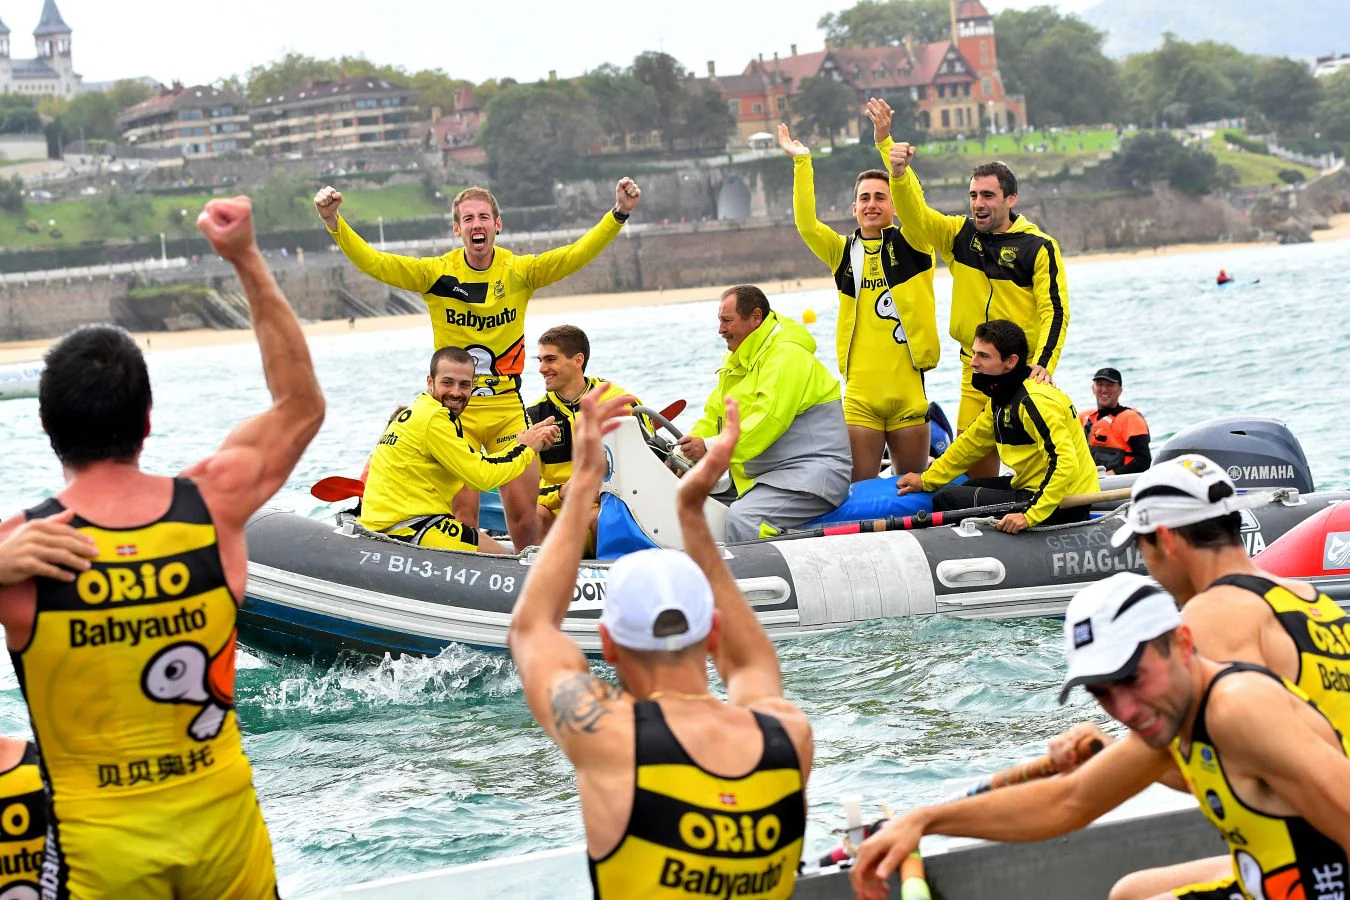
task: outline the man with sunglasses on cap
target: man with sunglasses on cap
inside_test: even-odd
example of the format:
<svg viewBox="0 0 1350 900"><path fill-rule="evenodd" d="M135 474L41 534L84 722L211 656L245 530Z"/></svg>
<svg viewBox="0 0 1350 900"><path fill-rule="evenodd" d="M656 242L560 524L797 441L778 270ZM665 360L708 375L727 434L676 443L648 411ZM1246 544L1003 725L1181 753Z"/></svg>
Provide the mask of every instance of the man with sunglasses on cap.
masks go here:
<svg viewBox="0 0 1350 900"><path fill-rule="evenodd" d="M1097 405L1096 410L1086 410L1079 415L1094 461L1105 470L1105 475L1119 475L1146 471L1151 466L1150 433L1144 417L1137 410L1119 405L1123 382L1120 371L1112 367L1102 367L1093 376L1093 392Z"/></svg>
<svg viewBox="0 0 1350 900"><path fill-rule="evenodd" d="M1270 576L1250 560L1241 537L1241 510L1266 503L1264 492L1240 496L1223 468L1202 455L1189 454L1156 465L1136 481L1126 524L1113 535L1112 544L1119 549L1134 541L1151 574L1182 605L1181 619L1191 630L1199 650L1209 658L1257 664L1298 685L1342 733L1350 736L1350 618L1332 599L1305 583ZM1122 884L1118 899L1153 896L1158 892L1227 868L1226 856L1139 875ZM1112 741L1093 723L1083 722L1051 742L1050 749L1060 771L1068 771L1078 764L1074 743L1093 735L1105 743Z"/></svg>
<svg viewBox="0 0 1350 900"><path fill-rule="evenodd" d="M1302 691L1266 668L1248 663L1216 662L1197 652L1191 629L1183 624L1174 599L1143 576L1123 572L1082 589L1066 609L1064 630L1068 672L1059 696L1062 703L1074 687L1084 685L1107 713L1129 728L1129 735L1069 775L1027 783L912 812L895 819L863 844L851 876L858 898L886 897L886 879L926 833L1015 842L1045 840L1083 827L1171 772L1179 771L1206 816L1230 844L1231 860L1224 878L1172 890L1171 896L1193 900L1328 898L1328 886L1350 878L1350 793L1343 788L1350 777L1350 760L1343 737ZM1148 896L1167 895L1165 887Z"/></svg>
<svg viewBox="0 0 1350 900"><path fill-rule="evenodd" d="M602 400L586 394L573 427L573 484L518 600L507 639L532 713L575 766L596 898L712 896L787 898L792 894L805 826L805 787L813 756L811 729L804 715L784 697L776 652L721 558L702 512L714 484L728 469L740 428L737 402L727 397L721 437L683 479L676 495L686 553L656 549L627 555L610 567L599 628L599 648L618 676L618 687L591 675L581 648L561 628L574 592L591 506L606 469L602 437L634 401L629 395ZM725 702L708 690L706 665L711 654L726 690Z"/></svg>

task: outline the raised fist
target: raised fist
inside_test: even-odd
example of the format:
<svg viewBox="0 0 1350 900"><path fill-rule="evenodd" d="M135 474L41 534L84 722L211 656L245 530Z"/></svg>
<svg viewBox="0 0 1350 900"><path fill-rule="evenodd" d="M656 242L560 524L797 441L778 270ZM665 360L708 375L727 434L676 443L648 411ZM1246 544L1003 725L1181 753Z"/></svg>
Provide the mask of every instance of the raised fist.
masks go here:
<svg viewBox="0 0 1350 900"><path fill-rule="evenodd" d="M319 216L330 230L336 230L338 223L338 212L343 200L342 194L331 186L325 186L318 191L314 198L314 204Z"/></svg>
<svg viewBox="0 0 1350 900"><path fill-rule="evenodd" d="M640 201L641 191L638 185L632 178L623 177L616 186L616 207L621 214L630 214Z"/></svg>
<svg viewBox="0 0 1350 900"><path fill-rule="evenodd" d="M210 200L199 215L197 225L218 255L229 261L235 261L246 253L256 249L251 210L251 200L246 196L241 195L228 199Z"/></svg>
<svg viewBox="0 0 1350 900"><path fill-rule="evenodd" d="M906 142L897 142L892 146L889 156L893 178L900 178L909 166L915 154L915 148Z"/></svg>

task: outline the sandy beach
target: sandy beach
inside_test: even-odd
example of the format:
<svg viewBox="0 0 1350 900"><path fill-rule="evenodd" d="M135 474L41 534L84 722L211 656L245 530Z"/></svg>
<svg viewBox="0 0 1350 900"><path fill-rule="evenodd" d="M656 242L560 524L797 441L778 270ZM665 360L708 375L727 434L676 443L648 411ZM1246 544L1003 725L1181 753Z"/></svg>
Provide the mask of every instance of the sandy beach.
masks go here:
<svg viewBox="0 0 1350 900"><path fill-rule="evenodd" d="M633 308L717 299L718 285L657 291L598 293L545 297L532 301L531 307L542 312L561 313L582 310ZM197 329L175 332L144 332L135 334L138 342L149 351L229 344L254 340L251 331ZM1253 242L1249 243L1205 243L1173 245L1161 248L1070 256L1065 265L1080 266L1098 263L1224 250L1234 251L1272 245ZM424 313L359 319L349 325L347 319L310 323L303 326L307 335L316 336L419 328L426 324ZM55 338L37 340L0 343L0 364L38 360ZM760 283L770 298L779 293L830 289L833 283L831 277L817 277ZM1350 239L1350 213L1331 217L1330 228L1313 232L1314 241L1327 242Z"/></svg>

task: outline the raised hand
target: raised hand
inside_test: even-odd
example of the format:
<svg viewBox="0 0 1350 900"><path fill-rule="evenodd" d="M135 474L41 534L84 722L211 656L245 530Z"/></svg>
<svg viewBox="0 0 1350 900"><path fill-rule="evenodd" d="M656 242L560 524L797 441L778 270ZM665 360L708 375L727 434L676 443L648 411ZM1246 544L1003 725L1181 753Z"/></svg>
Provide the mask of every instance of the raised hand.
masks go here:
<svg viewBox="0 0 1350 900"><path fill-rule="evenodd" d="M210 200L199 215L197 225L219 256L232 263L252 251L256 251L251 210L251 200L246 196L241 195L228 199Z"/></svg>
<svg viewBox="0 0 1350 900"><path fill-rule="evenodd" d="M572 427L573 455L572 475L568 483L571 491L585 489L587 497L598 490L608 467L603 444L603 436L620 427L621 421L639 401L633 396L625 395L601 401L595 398L596 392L589 392L582 397L581 409Z"/></svg>
<svg viewBox="0 0 1350 900"><path fill-rule="evenodd" d="M874 142L879 144L886 138L890 136L890 131L894 112L885 99L875 98L870 98L867 103L865 113L872 122L874 127Z"/></svg>
<svg viewBox="0 0 1350 900"><path fill-rule="evenodd" d="M92 538L69 526L74 511L68 509L54 516L29 521L19 526L0 546L0 584L11 585L36 576L67 582L74 581L76 573L90 568L89 560L98 554Z"/></svg>
<svg viewBox="0 0 1350 900"><path fill-rule="evenodd" d="M631 214L640 201L641 193L640 188L632 178L623 177L616 186L616 209L623 214Z"/></svg>
<svg viewBox="0 0 1350 900"><path fill-rule="evenodd" d="M735 398L725 397L725 415L722 429L716 441L706 448L706 452L694 467L684 475L677 491L677 503L700 505L711 494L719 480L727 472L740 432L739 406Z"/></svg>
<svg viewBox="0 0 1350 900"><path fill-rule="evenodd" d="M897 142L891 148L889 156L892 177L897 178L901 177L910 164L915 154L915 148L906 142Z"/></svg>
<svg viewBox="0 0 1350 900"><path fill-rule="evenodd" d="M804 156L809 156L811 151L804 145L799 140L795 140L790 137L789 128L786 123L780 123L777 132L779 146L789 155L793 157Z"/></svg>
<svg viewBox="0 0 1350 900"><path fill-rule="evenodd" d="M332 230L337 230L339 210L343 200L342 194L331 186L325 186L318 191L314 198L315 207L321 219Z"/></svg>

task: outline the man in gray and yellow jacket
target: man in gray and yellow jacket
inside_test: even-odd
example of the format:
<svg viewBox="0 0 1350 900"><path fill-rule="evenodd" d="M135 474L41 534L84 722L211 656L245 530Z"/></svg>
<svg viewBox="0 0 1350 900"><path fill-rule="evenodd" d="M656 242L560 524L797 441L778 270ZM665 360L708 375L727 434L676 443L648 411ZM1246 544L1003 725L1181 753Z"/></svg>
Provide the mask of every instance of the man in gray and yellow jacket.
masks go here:
<svg viewBox="0 0 1350 900"><path fill-rule="evenodd" d="M695 462L706 454L706 442L720 434L726 396L734 397L740 405L741 437L731 458L730 472L739 497L731 506L725 529L728 543L770 536L835 509L848 495L851 459L838 382L815 357L816 342L802 325L773 313L761 289L747 284L725 290L719 311L719 330L729 351L718 373L718 385L706 403L703 417L678 443L685 456Z"/></svg>

